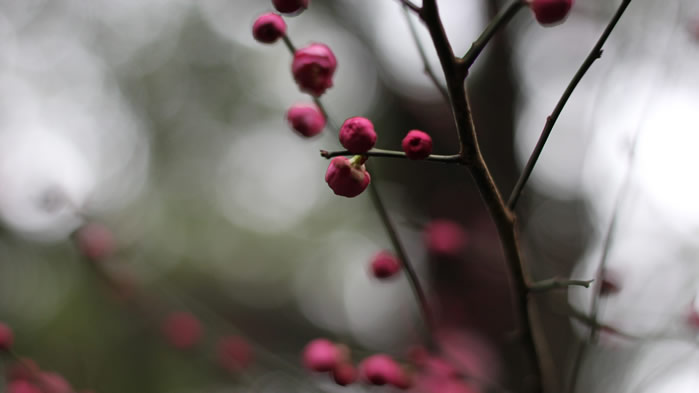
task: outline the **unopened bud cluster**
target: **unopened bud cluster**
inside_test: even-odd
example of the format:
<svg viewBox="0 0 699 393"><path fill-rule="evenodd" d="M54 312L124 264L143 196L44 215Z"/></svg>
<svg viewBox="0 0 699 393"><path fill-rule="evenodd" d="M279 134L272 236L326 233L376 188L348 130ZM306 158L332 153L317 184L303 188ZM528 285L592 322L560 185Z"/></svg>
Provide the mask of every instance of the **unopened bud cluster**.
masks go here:
<svg viewBox="0 0 699 393"><path fill-rule="evenodd" d="M291 64L291 73L299 89L317 99L333 86L333 79L338 63L333 51L326 44L315 42L296 50L286 35L286 24L280 14L266 13L257 18L253 25L253 37L263 43L272 43L284 37L289 48L293 50L293 58ZM358 196L370 185L371 177L364 164L368 158L366 154L376 145L377 135L374 125L368 118L356 116L346 119L339 130L339 142L355 158L336 157L331 160L326 171L325 180L335 194L350 198ZM326 113L315 103L296 103L287 110L286 119L290 127L299 135L306 138L314 137L322 132L327 123ZM402 141L403 150L408 158L415 160L427 158L432 153L432 138L421 130L411 130ZM278 12L288 14L298 14L309 7L309 1L276 1L272 3Z"/></svg>
<svg viewBox="0 0 699 393"><path fill-rule="evenodd" d="M317 338L308 343L303 352L303 364L309 370L316 372L329 373L338 385L345 386L355 382L359 379L363 382L374 385L384 385L388 384L401 389L406 389L412 386L410 374L392 358L385 354L378 354L370 356L361 361L357 368L353 365L349 348L343 345L335 343L325 338Z"/></svg>

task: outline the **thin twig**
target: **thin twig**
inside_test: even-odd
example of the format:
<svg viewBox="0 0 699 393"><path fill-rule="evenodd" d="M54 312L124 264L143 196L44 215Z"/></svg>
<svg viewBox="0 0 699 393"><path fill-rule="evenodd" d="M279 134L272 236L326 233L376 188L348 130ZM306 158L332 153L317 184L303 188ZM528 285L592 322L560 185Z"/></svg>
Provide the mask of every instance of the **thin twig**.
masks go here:
<svg viewBox="0 0 699 393"><path fill-rule="evenodd" d="M612 210L613 213L606 231L603 243L597 271L597 276L599 280L599 285L597 285L593 294L590 319L595 322L598 317L601 298L601 293L603 289L602 283L604 272L606 268L612 244L613 244L619 219L619 212L623 202L626 198L632 177L632 171L634 159L639 133L637 132L634 137L634 140L629 155L628 164L622 185L614 203ZM588 351L588 344L597 340L599 335L599 327L594 325L590 327L590 332L588 338L588 342L582 342L574 359L568 383L570 392L575 392L582 363Z"/></svg>
<svg viewBox="0 0 699 393"><path fill-rule="evenodd" d="M408 159L405 152L399 151L380 149L374 148L362 154L369 157L380 157L391 158ZM423 160L452 164L461 164L462 160L460 155L431 155ZM345 150L332 152L325 150L320 150L320 155L323 157L328 159L339 156L350 156L355 154Z"/></svg>
<svg viewBox="0 0 699 393"><path fill-rule="evenodd" d="M414 12L419 15L421 14L422 9L411 1L409 0L398 0L403 6L408 8L412 10Z"/></svg>
<svg viewBox="0 0 699 393"><path fill-rule="evenodd" d="M440 82L430 64L426 54L425 49L419 37L414 23L409 13L409 6L404 3L403 8L404 15L409 28L409 30L424 66L424 72L429 78L438 90L447 103L449 101L449 96L446 87Z"/></svg>
<svg viewBox="0 0 699 393"><path fill-rule="evenodd" d="M470 48L462 58L462 66L465 70L469 70L482 51L486 46L492 37L502 28L508 24L521 8L522 8L527 4L522 0L512 0L506 7L502 8L489 24L476 41L474 41Z"/></svg>
<svg viewBox="0 0 699 393"><path fill-rule="evenodd" d="M293 44L288 36L289 35L284 34L282 37L284 43L287 48L292 55L296 52L296 48Z"/></svg>
<svg viewBox="0 0 699 393"><path fill-rule="evenodd" d="M408 281L415 296L419 304L420 308L425 324L429 346L438 351L438 344L434 336L435 323L426 294L420 283L417 273L409 259L401 240L379 193L376 179L373 179L369 187L370 196L379 215L397 255L404 267Z"/></svg>
<svg viewBox="0 0 699 393"><path fill-rule="evenodd" d="M547 118L544 128L537 143L508 200L508 207L513 211L523 190L538 160L558 118L576 87L594 62L602 56L602 48L608 38L632 0L623 0L613 17L610 21L594 46L571 80L560 98L553 111Z"/></svg>
<svg viewBox="0 0 699 393"><path fill-rule="evenodd" d="M334 123L333 119L329 117L327 110L322 102L319 97L313 97L313 100L316 105L319 109L324 117L326 121L326 126L331 127L329 128L333 130L337 130L340 129L338 125Z"/></svg>
<svg viewBox="0 0 699 393"><path fill-rule="evenodd" d="M530 284L529 289L530 293L538 293L547 292L554 289L566 289L572 286L580 286L585 288L589 288L590 284L595 280L569 280L558 278L549 279L540 281Z"/></svg>
<svg viewBox="0 0 699 393"><path fill-rule="evenodd" d="M641 337L625 332L610 325L604 324L600 322L595 318L582 312L569 304L568 303L566 312L561 315L572 318L592 329L596 329L596 330L614 334L624 338L636 340L641 339Z"/></svg>

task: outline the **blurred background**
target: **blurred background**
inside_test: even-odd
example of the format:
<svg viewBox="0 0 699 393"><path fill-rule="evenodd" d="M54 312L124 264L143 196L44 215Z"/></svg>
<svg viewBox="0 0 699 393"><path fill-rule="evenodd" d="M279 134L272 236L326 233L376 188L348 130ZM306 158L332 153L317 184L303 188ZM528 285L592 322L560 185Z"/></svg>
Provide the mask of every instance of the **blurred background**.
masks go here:
<svg viewBox="0 0 699 393"><path fill-rule="evenodd" d="M357 384L344 388L303 370L298 359L307 341L321 335L350 345L355 361L375 352L387 352L404 361L410 348L421 342L422 321L405 276L381 283L367 274L369 258L391 245L367 194L351 199L336 197L322 179L328 164L317 152L340 148L333 127L308 141L291 132L284 118L288 106L311 99L298 91L290 72L291 57L282 44L262 45L253 40L250 27L257 16L273 9L267 0L59 0L3 0L0 7L0 317L15 329L17 353L65 376L77 391L87 387L97 392L308 391L377 390ZM613 216L617 220L607 258L608 274L621 291L601 301L599 320L639 338L631 340L607 333L584 353L577 387L588 392L698 392L699 358L694 344L699 327L699 282L698 125L699 83L699 4L691 0L635 0L564 110L518 207L526 260L535 277L594 278ZM440 163L370 159L371 172L430 297L441 327L438 333L462 372L474 377L473 391L515 390L530 371L512 333L514 325L506 272L493 226L465 169ZM456 154L457 140L449 108L425 74L402 9L395 0L313 0L309 11L286 19L290 38L298 47L317 40L330 45L339 60L334 86L322 98L335 125L352 116L367 116L377 125L378 147L397 150L408 129L422 129L434 137L436 154ZM476 61L468 86L478 133L496 182L507 196L557 100L616 8L618 1L578 0L565 24L544 29L525 8ZM588 313L593 291L575 288L535 297L541 335L551 353L562 389L587 330L567 318L569 305ZM438 1L455 52L462 55L501 6L499 1ZM84 222L83 216L110 229L116 252L97 268L81 258L70 237ZM425 250L423 227L434 219L449 219L464 227L468 244L456 258L434 258ZM202 322L202 344L190 350L174 349L161 334L160 318L172 311L189 311ZM229 334L244 338L252 353L250 361L234 373L216 367L216 341ZM440 67L424 27L414 19L433 68Z"/></svg>

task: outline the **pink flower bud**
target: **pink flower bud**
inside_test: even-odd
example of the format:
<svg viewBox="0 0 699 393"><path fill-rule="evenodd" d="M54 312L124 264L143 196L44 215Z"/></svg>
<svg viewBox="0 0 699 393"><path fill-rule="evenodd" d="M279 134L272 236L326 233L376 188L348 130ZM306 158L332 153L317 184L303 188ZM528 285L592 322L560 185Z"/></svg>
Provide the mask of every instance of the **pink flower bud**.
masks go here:
<svg viewBox="0 0 699 393"><path fill-rule="evenodd" d="M355 382L357 378L357 373L355 368L352 364L348 363L340 363L332 370L332 374L333 378L338 385L342 386L346 386Z"/></svg>
<svg viewBox="0 0 699 393"><path fill-rule="evenodd" d="M375 354L363 360L360 365L361 374L366 381L375 385L380 385L391 384L395 386L401 384L404 372L400 367L390 356L383 354Z"/></svg>
<svg viewBox="0 0 699 393"><path fill-rule="evenodd" d="M198 319L190 313L182 311L183 312L174 312L168 315L161 326L163 334L169 343L174 347L178 349L188 349L197 344L202 334L202 327Z"/></svg>
<svg viewBox="0 0 699 393"><path fill-rule="evenodd" d="M301 10L308 8L310 0L271 0L276 10L282 13L295 13Z"/></svg>
<svg viewBox="0 0 699 393"><path fill-rule="evenodd" d="M355 197L364 191L368 186L370 182L370 175L366 170L364 165L357 167L351 163L351 161L345 157L336 157L331 160L325 175L325 180L336 195L344 196L350 198Z"/></svg>
<svg viewBox="0 0 699 393"><path fill-rule="evenodd" d="M236 372L246 368L253 362L253 354L249 343L244 338L237 336L227 336L218 341L218 362L221 367L231 372Z"/></svg>
<svg viewBox="0 0 699 393"><path fill-rule="evenodd" d="M7 387L7 393L43 393L41 389L32 383L28 381L24 380L17 380L9 383Z"/></svg>
<svg viewBox="0 0 699 393"><path fill-rule="evenodd" d="M306 345L303 354L303 360L304 366L310 370L321 372L327 372L336 368L341 360L341 354L337 346L332 342L326 339L320 338L313 340Z"/></svg>
<svg viewBox="0 0 699 393"><path fill-rule="evenodd" d="M531 8L537 21L543 25L549 25L559 23L565 20L573 4L573 0L529 0L529 5Z"/></svg>
<svg viewBox="0 0 699 393"><path fill-rule="evenodd" d="M14 337L12 329L4 323L0 322L0 351L9 350L12 346L14 339Z"/></svg>
<svg viewBox="0 0 699 393"><path fill-rule="evenodd" d="M426 227L423 234L427 249L432 253L436 255L457 257L462 252L468 241L468 235L459 224L450 220L441 219L431 221Z"/></svg>
<svg viewBox="0 0 699 393"><path fill-rule="evenodd" d="M73 391L72 387L64 377L57 373L53 372L40 372L38 376L38 383L43 393L72 393Z"/></svg>
<svg viewBox="0 0 699 393"><path fill-rule="evenodd" d="M363 117L353 117L346 120L340 128L339 139L342 145L350 152L354 154L360 154L365 153L374 147L377 137L374 127L371 121Z"/></svg>
<svg viewBox="0 0 699 393"><path fill-rule="evenodd" d="M418 160L428 157L432 151L432 140L430 136L424 132L419 130L410 130L402 141L402 148L406 155L409 159Z"/></svg>
<svg viewBox="0 0 699 393"><path fill-rule="evenodd" d="M315 104L294 104L287 112L287 119L292 129L302 136L307 137L312 137L322 132L326 124L326 120L323 114Z"/></svg>
<svg viewBox="0 0 699 393"><path fill-rule="evenodd" d="M105 226L101 224L92 222L94 223L88 223L79 228L76 234L76 238L78 248L82 255L91 260L96 261L104 259L112 255L115 248L113 233Z"/></svg>
<svg viewBox="0 0 699 393"><path fill-rule="evenodd" d="M381 251L374 256L371 262L371 271L374 277L381 279L385 279L391 277L395 275L399 272L401 268L401 264L397 258L392 254L386 251Z"/></svg>
<svg viewBox="0 0 699 393"><path fill-rule="evenodd" d="M333 86L332 78L337 67L337 61L333 53L329 47L323 44L318 43L314 43L303 48L296 50L292 64L292 74L301 91L305 92L317 97L322 95L327 89Z"/></svg>
<svg viewBox="0 0 699 393"><path fill-rule="evenodd" d="M283 37L286 32L286 25L283 19L280 15L273 13L265 13L256 19L253 25L253 37L258 41L262 43L273 43L282 37Z"/></svg>

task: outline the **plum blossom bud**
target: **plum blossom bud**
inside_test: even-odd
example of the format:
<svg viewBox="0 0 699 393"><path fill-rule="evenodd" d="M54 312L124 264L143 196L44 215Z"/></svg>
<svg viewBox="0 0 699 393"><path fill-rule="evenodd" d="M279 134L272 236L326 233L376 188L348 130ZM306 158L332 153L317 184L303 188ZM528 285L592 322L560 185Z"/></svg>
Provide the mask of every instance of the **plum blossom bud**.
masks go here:
<svg viewBox="0 0 699 393"><path fill-rule="evenodd" d="M361 362L360 367L362 377L368 382L375 385L383 385L387 384L397 385L401 383L402 378L404 378L403 371L400 367L390 356L383 354L376 354L365 359Z"/></svg>
<svg viewBox="0 0 699 393"><path fill-rule="evenodd" d="M369 119L362 117L353 117L346 120L340 128L339 139L342 145L350 152L354 154L360 154L365 153L374 147L377 137L373 124Z"/></svg>
<svg viewBox="0 0 699 393"><path fill-rule="evenodd" d="M14 339L13 331L9 326L1 322L0 323L0 351L4 351L9 350L12 346Z"/></svg>
<svg viewBox="0 0 699 393"><path fill-rule="evenodd" d="M410 130L402 141L402 148L408 158L414 160L424 159L430 155L432 151L432 140L430 136L424 132L419 130Z"/></svg>
<svg viewBox="0 0 699 393"><path fill-rule="evenodd" d="M341 360L342 356L337 346L329 340L322 338L311 340L305 347L303 354L303 360L304 366L310 370L321 372L326 372L334 370L337 367Z"/></svg>
<svg viewBox="0 0 699 393"><path fill-rule="evenodd" d="M262 43L273 43L285 35L286 31L286 24L281 16L274 13L265 13L257 18L254 23L252 31L253 33L253 37L258 41Z"/></svg>
<svg viewBox="0 0 699 393"><path fill-rule="evenodd" d="M338 385L342 386L346 386L355 382L357 378L357 372L354 366L349 363L344 362L339 364L332 370L332 374L333 378Z"/></svg>
<svg viewBox="0 0 699 393"><path fill-rule="evenodd" d="M76 239L78 248L82 255L91 260L96 261L109 257L114 251L115 247L114 238L111 230L101 224L93 222L94 223L87 223L77 230L75 239Z"/></svg>
<svg viewBox="0 0 699 393"><path fill-rule="evenodd" d="M202 329L201 324L195 316L188 312L181 311L169 314L163 322L162 327L162 332L169 343L174 347L178 349L188 349L197 344L202 334Z"/></svg>
<svg viewBox="0 0 699 393"><path fill-rule="evenodd" d="M271 0L276 10L282 13L295 13L308 8L310 0Z"/></svg>
<svg viewBox="0 0 699 393"><path fill-rule="evenodd" d="M385 279L393 276L397 274L401 269L401 265L398 259L392 254L386 251L381 251L372 258L371 265L371 271L374 277L381 279Z"/></svg>
<svg viewBox="0 0 699 393"><path fill-rule="evenodd" d="M573 4L573 0L528 0L530 8L531 8L537 21L543 25L548 25L560 23L565 20Z"/></svg>
<svg viewBox="0 0 699 393"><path fill-rule="evenodd" d="M302 136L307 137L312 137L322 132L325 127L326 123L325 117L320 110L315 104L294 104L287 112L287 119L292 129Z"/></svg>
<svg viewBox="0 0 699 393"><path fill-rule="evenodd" d="M438 219L430 222L426 227L423 234L427 249L433 254L441 256L445 256L458 257L468 243L468 236L464 229L457 223L453 221L444 219Z"/></svg>
<svg viewBox="0 0 699 393"><path fill-rule="evenodd" d="M325 180L336 195L344 196L350 198L355 197L364 191L369 185L371 178L364 165L357 165L345 157L336 157L331 160L325 175Z"/></svg>
<svg viewBox="0 0 699 393"><path fill-rule="evenodd" d="M312 43L309 46L296 50L292 64L292 74L301 91L308 93L316 97L320 96L329 88L333 86L332 78L337 67L337 61L333 53L329 47L323 44L317 43Z"/></svg>
<svg viewBox="0 0 699 393"><path fill-rule="evenodd" d="M221 367L231 372L236 372L248 367L252 363L253 355L250 345L244 338L237 336L228 336L220 339L217 346L218 352L218 362Z"/></svg>

